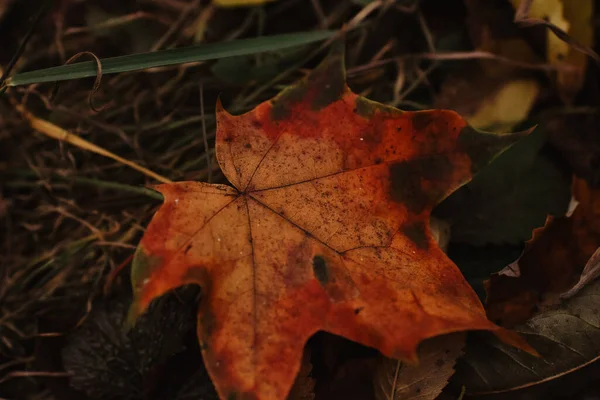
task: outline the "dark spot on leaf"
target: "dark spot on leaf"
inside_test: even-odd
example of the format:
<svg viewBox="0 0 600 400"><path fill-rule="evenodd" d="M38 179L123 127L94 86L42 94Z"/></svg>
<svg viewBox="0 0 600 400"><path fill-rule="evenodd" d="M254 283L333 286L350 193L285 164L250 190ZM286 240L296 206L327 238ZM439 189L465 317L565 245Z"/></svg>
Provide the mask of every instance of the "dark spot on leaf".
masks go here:
<svg viewBox="0 0 600 400"><path fill-rule="evenodd" d="M382 158L378 157L374 160L374 161L376 165L381 164L382 162Z"/></svg>
<svg viewBox="0 0 600 400"><path fill-rule="evenodd" d="M448 176L452 171L452 165L446 156L442 155L430 157L415 160L398 162L390 165L390 198L394 201L404 204L410 212L419 214L428 207L431 207L437 203L443 195L447 184L446 181ZM426 190L422 185L422 180L429 181Z"/></svg>
<svg viewBox="0 0 600 400"><path fill-rule="evenodd" d="M363 307L358 307L360 308L356 308L354 311L354 314L357 315L365 308Z"/></svg>
<svg viewBox="0 0 600 400"><path fill-rule="evenodd" d="M257 129L262 128L262 126L261 122L257 120L253 120L252 122L252 126Z"/></svg>
<svg viewBox="0 0 600 400"><path fill-rule="evenodd" d="M250 143L246 143L245 145L244 143L244 148L248 149L252 149L250 148L252 147Z"/></svg>
<svg viewBox="0 0 600 400"><path fill-rule="evenodd" d="M192 247L193 247L192 244L188 244L185 249L184 252L184 254L187 254Z"/></svg>
<svg viewBox="0 0 600 400"><path fill-rule="evenodd" d="M424 130L433 122L433 118L431 113L429 112L415 112L412 117L412 123L414 130L419 131Z"/></svg>
<svg viewBox="0 0 600 400"><path fill-rule="evenodd" d="M329 282L329 272L325 260L322 256L318 255L313 258L313 271L316 278L323 286Z"/></svg>
<svg viewBox="0 0 600 400"><path fill-rule="evenodd" d="M226 143L230 143L234 140L230 137L226 137L222 140Z"/></svg>
<svg viewBox="0 0 600 400"><path fill-rule="evenodd" d="M296 86L287 89L274 99L272 103L271 118L276 121L289 117L292 107L296 104L300 102L305 98L307 91L306 83L304 81Z"/></svg>
<svg viewBox="0 0 600 400"><path fill-rule="evenodd" d="M421 392L421 388L418 388L414 391L418 394Z"/></svg>
<svg viewBox="0 0 600 400"><path fill-rule="evenodd" d="M401 231L414 243L417 248L425 250L429 247L429 241L426 233L426 229L425 224L421 221L414 222L408 223L401 227Z"/></svg>

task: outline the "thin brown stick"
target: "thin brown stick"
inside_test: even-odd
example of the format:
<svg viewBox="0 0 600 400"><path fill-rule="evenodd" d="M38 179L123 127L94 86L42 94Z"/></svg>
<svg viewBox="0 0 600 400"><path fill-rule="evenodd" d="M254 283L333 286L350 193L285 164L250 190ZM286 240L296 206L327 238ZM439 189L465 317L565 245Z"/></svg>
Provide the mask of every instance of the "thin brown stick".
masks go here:
<svg viewBox="0 0 600 400"><path fill-rule="evenodd" d="M5 375L1 380L0 378L0 383L3 383L14 378L23 377L57 377L59 378L72 376L72 373L68 372L58 372L36 371L15 371Z"/></svg>
<svg viewBox="0 0 600 400"><path fill-rule="evenodd" d="M574 67L566 65L557 66L548 64L531 63L523 62L488 52L484 51L468 51L470 52L424 53L410 54L396 57L383 59L369 64L353 68L348 71L348 74L354 74L390 63L407 60L429 60L452 61L483 59L490 59L509 64L526 69L550 71L563 70L573 70Z"/></svg>
<svg viewBox="0 0 600 400"><path fill-rule="evenodd" d="M164 19L144 11L140 11L121 16L110 18L98 24L90 26L73 27L67 28L62 35L66 36L98 30L112 28L142 19L147 19L154 20L164 25L170 25L170 21Z"/></svg>

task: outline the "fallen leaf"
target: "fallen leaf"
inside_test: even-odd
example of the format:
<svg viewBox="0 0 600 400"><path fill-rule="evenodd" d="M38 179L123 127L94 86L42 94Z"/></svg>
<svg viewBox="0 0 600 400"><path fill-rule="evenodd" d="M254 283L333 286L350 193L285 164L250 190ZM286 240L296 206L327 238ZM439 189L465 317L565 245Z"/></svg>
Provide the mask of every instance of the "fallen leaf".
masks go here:
<svg viewBox="0 0 600 400"><path fill-rule="evenodd" d="M577 282L586 265L600 245L600 189L590 188L586 181L574 177L573 186L573 196L579 204L570 217L549 217L544 227L534 230L533 235L520 258L499 273L491 276L488 287L487 309L489 318L507 326L523 322L533 314L537 308L555 304L562 293L569 291Z"/></svg>
<svg viewBox="0 0 600 400"><path fill-rule="evenodd" d="M600 276L600 247L596 251L588 261L582 272L578 282L570 289L561 295L561 298L569 298L573 296L579 292L585 286Z"/></svg>
<svg viewBox="0 0 600 400"><path fill-rule="evenodd" d="M547 115L544 124L547 129L549 140L555 148L559 150L571 167L574 174L588 181L592 186L596 187L600 186L600 140L598 140L597 128L600 123L600 117L598 113L594 111L593 113L575 114L571 114L567 113L563 114ZM595 90L591 88L591 93Z"/></svg>
<svg viewBox="0 0 600 400"><path fill-rule="evenodd" d="M479 107L474 114L464 118L473 126L481 128L486 127L496 127L500 126L505 129L511 129L518 123L525 120L535 101L539 92L539 85L537 81L529 79L522 79L505 82L498 88L496 92L491 93L482 100Z"/></svg>
<svg viewBox="0 0 600 400"><path fill-rule="evenodd" d="M485 283L489 278L491 274L495 273L503 269L509 263L518 258L522 251L522 247L515 245L493 245L477 246L456 242L451 242L447 253L450 258L459 268L467 280L482 300L486 299Z"/></svg>
<svg viewBox="0 0 600 400"><path fill-rule="evenodd" d="M542 64L544 59L536 54L530 43L523 38L521 29L513 22L515 10L509 2L499 1L491 2L487 0L464 0L468 13L466 22L470 37L475 49L492 53L517 62L532 64ZM534 77L513 63L503 63L496 60L481 60L476 64L483 69L483 75L491 80L497 79ZM476 77L479 73L471 76Z"/></svg>
<svg viewBox="0 0 600 400"><path fill-rule="evenodd" d="M404 362L383 357L374 375L375 398L379 400L409 400L413 399L432 400L436 398L447 384L448 380L454 373L454 366L457 359L462 353L466 337L465 333L455 333L429 339L423 342L418 351L419 363L415 365L408 364Z"/></svg>
<svg viewBox="0 0 600 400"><path fill-rule="evenodd" d="M193 363L187 363L185 367L173 366L170 361L175 355L183 351L185 339L194 329L194 300L197 296L197 288L183 288L177 293L173 293L160 299L152 304L151 311L142 317L136 327L128 332L123 331L122 326L127 314L127 308L131 300L130 296L117 295L95 302L91 312L80 327L66 337L66 344L61 351L65 370L71 373L70 382L72 387L85 394L91 399L124 399L159 398L179 399L200 397L185 397L184 394L201 393L204 400L216 399L217 395L199 359L195 371ZM163 393L165 397L155 396L158 392Z"/></svg>
<svg viewBox="0 0 600 400"><path fill-rule="evenodd" d="M593 51L594 31L594 0L580 0L576 2L567 0L510 0L517 11L520 5L526 1L529 5L528 16L517 16L516 21L526 25L543 24L550 28L546 30L546 54L548 62L553 65L567 65L573 67L569 69L561 68L557 70L556 81L560 94L566 102L571 102L583 84L589 55L584 52ZM590 56L599 57L594 53Z"/></svg>
<svg viewBox="0 0 600 400"><path fill-rule="evenodd" d="M571 195L570 183L571 175L567 168L561 168L554 155L545 148L546 139L543 126L499 156L492 165L481 172L468 184L461 188L438 206L434 214L449 221L452 227L452 242L457 243L466 243L477 246L492 244L497 245L519 245L531 238L531 230L543 225L548 215L563 215L567 209ZM500 268L489 272L498 272Z"/></svg>
<svg viewBox="0 0 600 400"><path fill-rule="evenodd" d="M386 356L415 362L417 346L424 339L448 333L473 329L491 330L506 341L534 352L518 335L490 323L474 291L435 242L428 227L431 208L470 178L496 155L528 132L500 135L475 131L453 111L403 112L355 95L345 84L342 46L336 45L332 54L306 79L245 114L234 117L218 106L216 152L222 171L233 186L191 182L168 183L156 186L166 199L150 223L133 259L132 280L136 300L131 306L130 321L143 312L153 299L183 284L196 283L202 287L203 298L198 311L198 336L207 369L221 398L285 399L300 368L303 348L309 337L321 329L377 349Z"/></svg>
<svg viewBox="0 0 600 400"><path fill-rule="evenodd" d="M466 355L461 360L457 366L456 380L467 387L467 393L472 394L497 393L510 392L529 388L560 378L592 363L600 358L600 305L597 300L600 295L600 281L597 280L558 307L535 315L525 323L514 328L519 332L540 352L541 358L537 358L503 344L488 335L469 342L465 351ZM544 395L532 398L547 398L552 393L549 388ZM513 393L510 398L516 398Z"/></svg>
<svg viewBox="0 0 600 400"><path fill-rule="evenodd" d="M459 112L473 128L502 132L510 130L519 123L525 120L540 94L541 85L537 76L510 63L500 63L496 60L472 60L450 73L443 83L434 103L435 108L449 108ZM497 2L493 5L484 0L464 0L468 11L467 22L472 42L477 50L492 53L504 58L526 63L537 63L537 59L528 43L518 36L519 32L512 22L512 9L510 4L501 5Z"/></svg>
<svg viewBox="0 0 600 400"><path fill-rule="evenodd" d="M439 94L436 99L435 106L441 108L453 108L462 115L469 124L475 128L484 129L499 132L509 130L526 119L536 100L540 90L540 85L536 80L525 78L511 78L495 79L483 74L464 73L445 81Z"/></svg>

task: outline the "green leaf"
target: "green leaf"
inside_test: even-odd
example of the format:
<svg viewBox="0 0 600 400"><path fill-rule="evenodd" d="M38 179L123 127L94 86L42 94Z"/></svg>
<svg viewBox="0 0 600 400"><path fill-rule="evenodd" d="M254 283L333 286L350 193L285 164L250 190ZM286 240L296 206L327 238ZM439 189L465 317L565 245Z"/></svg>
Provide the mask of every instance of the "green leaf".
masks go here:
<svg viewBox="0 0 600 400"><path fill-rule="evenodd" d="M465 385L468 393L509 392L510 398L518 398L515 390L529 388L546 383L582 368L600 358L600 281L596 280L573 297L556 308L537 314L524 324L512 329L518 332L540 353L541 357L535 357L513 347L505 345L489 335L478 335L467 346L465 357L458 364L456 377L458 382ZM529 398L549 398L550 391L544 386L546 394Z"/></svg>
<svg viewBox="0 0 600 400"><path fill-rule="evenodd" d="M490 166L481 171L470 183L457 191L438 207L435 214L444 219L450 219L452 226L452 241L479 246L490 244L519 244L529 239L533 229L544 225L547 215L562 215L566 211L570 198L570 177L550 155L545 152L544 146L546 139L543 129L538 127L528 137L524 138L498 157Z"/></svg>
<svg viewBox="0 0 600 400"><path fill-rule="evenodd" d="M335 31L324 31L303 32L237 40L228 42L216 43L145 53L128 55L102 60L102 74L110 74L185 63L203 61L270 51L274 51L319 41L332 37ZM17 74L7 80L7 86L16 86L36 83L61 81L96 76L97 72L96 62L88 61Z"/></svg>

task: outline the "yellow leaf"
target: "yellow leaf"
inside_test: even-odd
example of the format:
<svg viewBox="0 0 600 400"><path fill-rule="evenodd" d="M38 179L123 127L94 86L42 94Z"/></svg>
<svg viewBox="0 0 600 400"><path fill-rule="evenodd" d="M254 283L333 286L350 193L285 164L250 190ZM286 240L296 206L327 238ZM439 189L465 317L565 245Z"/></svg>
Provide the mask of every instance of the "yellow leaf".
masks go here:
<svg viewBox="0 0 600 400"><path fill-rule="evenodd" d="M563 30L576 42L587 47L593 47L593 17L594 11L593 0L566 1L562 0L534 0L529 11L528 18L543 19ZM559 69L556 78L556 82L562 97L568 100L572 99L581 87L583 83L588 56L575 49L550 30L546 30L546 57L549 63L553 65L568 64L576 69ZM516 10L523 0L511 0Z"/></svg>
<svg viewBox="0 0 600 400"><path fill-rule="evenodd" d="M503 129L511 127L525 119L534 103L539 92L539 85L537 81L526 79L508 81L495 92L491 94L480 103L480 107L470 116L464 116L470 124L477 128L486 128Z"/></svg>

